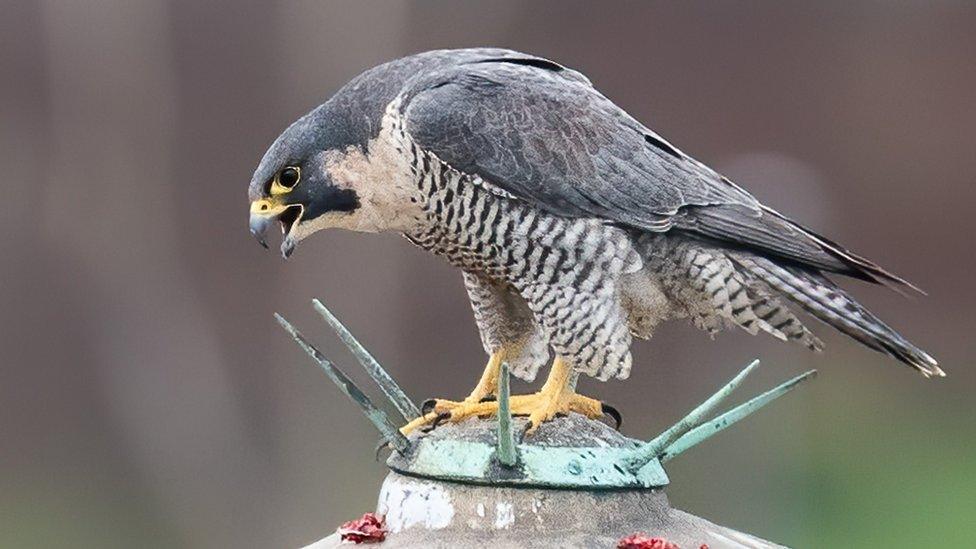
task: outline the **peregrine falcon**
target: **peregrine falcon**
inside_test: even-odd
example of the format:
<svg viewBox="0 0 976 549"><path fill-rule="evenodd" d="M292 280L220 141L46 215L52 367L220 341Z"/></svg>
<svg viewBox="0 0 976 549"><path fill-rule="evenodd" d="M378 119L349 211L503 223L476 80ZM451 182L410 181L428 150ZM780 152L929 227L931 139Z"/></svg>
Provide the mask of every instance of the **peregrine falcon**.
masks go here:
<svg viewBox="0 0 976 549"><path fill-rule="evenodd" d="M360 74L327 101L287 127L264 155L249 185L251 233L264 245L268 227L278 223L283 233L281 252L287 258L301 240L324 228L396 232L460 269L489 362L472 393L462 401L435 400L431 412L404 427L405 433L434 419L454 421L493 413L500 364L507 361L513 374L531 382L542 364L553 363L540 392L512 397L512 413L530 416L530 430L559 413L572 411L596 418L605 412L603 403L574 392L579 373L603 380L629 377L632 337L648 338L661 321L685 318L709 334L734 325L754 335L761 332L820 351L823 343L790 311L787 301L874 350L890 355L927 376L944 376L936 361L881 321L827 277L836 274L896 287L914 287L872 262L766 206L742 188L677 148L598 92L584 75L547 59L504 49L435 50L389 62Z"/></svg>

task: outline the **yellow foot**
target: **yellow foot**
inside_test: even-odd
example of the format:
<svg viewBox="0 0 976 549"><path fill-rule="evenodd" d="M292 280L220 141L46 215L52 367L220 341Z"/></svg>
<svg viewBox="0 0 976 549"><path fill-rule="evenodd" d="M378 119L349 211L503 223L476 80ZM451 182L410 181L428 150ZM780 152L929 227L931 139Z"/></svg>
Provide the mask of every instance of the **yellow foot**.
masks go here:
<svg viewBox="0 0 976 549"><path fill-rule="evenodd" d="M540 424L560 414L577 412L591 419L597 419L607 415L615 420L617 429L621 424L621 416L617 410L594 399L579 395L570 388L570 379L573 375L572 369L567 361L557 356L548 378L539 392L527 395L513 395L510 400L511 414L530 417L527 433L533 433ZM486 399L497 391L498 369L504 355L500 352L492 355L480 382L469 396L461 402L437 399L425 402L421 409L422 415L406 424L400 431L406 435L419 428L432 428L443 422L456 423L472 417L487 417L498 414L498 402Z"/></svg>
<svg viewBox="0 0 976 549"><path fill-rule="evenodd" d="M411 421L400 429L402 434L407 435L418 428L430 426L434 427L448 417L468 418L478 414L468 411L477 408L477 406L497 391L500 367L505 355L504 349L492 354L478 383L469 396L460 402L440 399L432 399L425 402L421 408L421 416ZM493 412L487 412L483 415L489 415ZM497 405L494 410L497 411Z"/></svg>
<svg viewBox="0 0 976 549"><path fill-rule="evenodd" d="M483 414L479 414L483 404L490 405L495 403L488 401L482 402L483 398L472 395L462 401L454 401L442 399L431 399L424 402L421 408L422 415L403 426L400 430L406 436L418 428L433 427L445 421L457 422L467 418L479 415L490 415L497 412L497 403L493 409L489 406Z"/></svg>
<svg viewBox="0 0 976 549"><path fill-rule="evenodd" d="M566 390L557 395L552 392L542 391L527 395L512 395L510 402L511 413L516 416L528 416L530 422L527 434L534 432L540 424L557 416L575 412L592 419L598 419L606 415L614 419L618 428L622 420L616 409L597 400ZM435 400L432 405L426 406L425 414L401 428L401 433L408 434L418 428L435 426L444 422L457 423L473 417L491 417L498 413L498 403L494 401L482 401L476 402L467 400L459 402L444 400Z"/></svg>
<svg viewBox="0 0 976 549"><path fill-rule="evenodd" d="M594 399L577 394L569 390L556 391L546 391L544 387L540 392L529 395L517 396L512 398L512 409L514 414L529 416L529 426L526 434L531 434L544 422L550 420L558 415L565 415L571 412L579 413L591 419L598 419L603 417L605 412L614 417L619 425L619 415L616 410Z"/></svg>
<svg viewBox="0 0 976 549"><path fill-rule="evenodd" d="M573 375L572 369L568 362L561 357L556 357L546 382L538 393L524 397L524 402L520 402L519 412L529 414L529 426L526 434L534 432L542 422L550 420L558 414L564 414L572 410L592 419L603 416L603 406L599 401L576 394L570 385L570 381ZM516 413L516 405L513 397L512 410ZM619 421L619 414L615 414L615 418Z"/></svg>

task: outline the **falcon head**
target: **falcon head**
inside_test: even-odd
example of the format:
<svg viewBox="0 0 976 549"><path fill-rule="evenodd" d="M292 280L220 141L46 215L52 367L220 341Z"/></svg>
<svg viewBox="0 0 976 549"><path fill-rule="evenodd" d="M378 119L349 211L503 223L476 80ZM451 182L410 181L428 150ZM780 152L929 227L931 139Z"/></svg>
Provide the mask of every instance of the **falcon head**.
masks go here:
<svg viewBox="0 0 976 549"><path fill-rule="evenodd" d="M314 111L288 127L269 148L256 170L249 185L250 215L249 224L251 234L267 249L267 234L273 225L279 225L282 233L281 254L287 259L301 239L343 217L352 215L360 206L359 197L355 189L336 181L331 172L339 158L346 156L346 151L326 138L327 129Z"/></svg>
<svg viewBox="0 0 976 549"><path fill-rule="evenodd" d="M378 66L357 76L327 101L295 122L279 136L264 155L249 185L250 213L250 231L266 247L266 233L275 224L280 225L283 235L281 251L286 258L293 252L298 242L322 228L339 228L363 232L408 231L415 227L420 213L410 196L416 191L415 179L409 173L408 159L383 136L383 118L387 108L410 78L460 60L501 54L502 50L485 50L481 54L467 56L444 50L431 52Z"/></svg>

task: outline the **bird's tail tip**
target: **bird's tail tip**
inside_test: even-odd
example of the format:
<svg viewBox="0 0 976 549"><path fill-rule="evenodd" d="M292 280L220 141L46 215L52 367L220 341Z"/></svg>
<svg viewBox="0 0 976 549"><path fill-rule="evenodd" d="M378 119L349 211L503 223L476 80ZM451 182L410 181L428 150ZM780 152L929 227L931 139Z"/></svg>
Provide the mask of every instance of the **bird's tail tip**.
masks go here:
<svg viewBox="0 0 976 549"><path fill-rule="evenodd" d="M919 372L926 378L946 376L934 358L913 344L879 319L821 273L778 265L768 259L752 257L740 261L758 277L799 305L812 315L872 349L893 357Z"/></svg>
<svg viewBox="0 0 976 549"><path fill-rule="evenodd" d="M887 333L884 341L887 352L899 360L917 371L925 378L937 378L946 377L946 373L939 365L937 360L923 350L911 343L889 328L885 326Z"/></svg>
<svg viewBox="0 0 976 549"><path fill-rule="evenodd" d="M918 356L910 364L914 367L926 378L936 377L941 378L946 377L945 371L940 367L935 359L923 351L918 350Z"/></svg>

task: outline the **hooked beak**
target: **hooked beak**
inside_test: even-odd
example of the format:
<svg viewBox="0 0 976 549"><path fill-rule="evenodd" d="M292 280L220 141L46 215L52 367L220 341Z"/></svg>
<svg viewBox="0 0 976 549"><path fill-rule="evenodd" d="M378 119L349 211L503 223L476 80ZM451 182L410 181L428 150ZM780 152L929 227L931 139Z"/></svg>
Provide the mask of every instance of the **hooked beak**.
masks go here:
<svg viewBox="0 0 976 549"><path fill-rule="evenodd" d="M251 234L264 248L268 248L266 237L268 231L275 222L280 224L283 237L281 248L282 256L287 259L293 252L297 242L292 233L299 222L304 212L304 206L300 204L285 204L266 198L257 200L251 203L250 211L249 226Z"/></svg>

